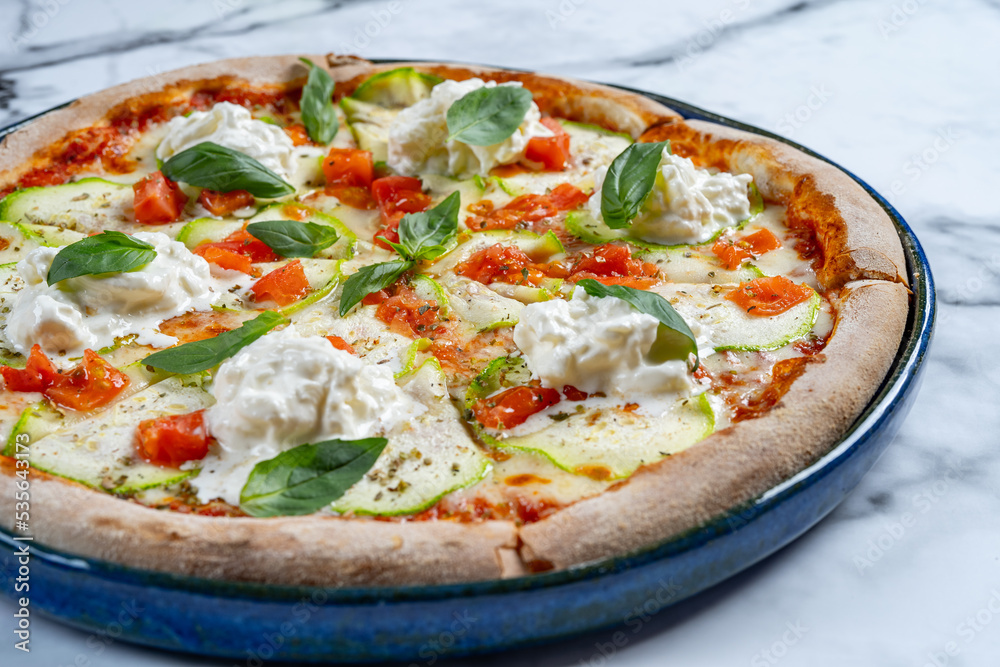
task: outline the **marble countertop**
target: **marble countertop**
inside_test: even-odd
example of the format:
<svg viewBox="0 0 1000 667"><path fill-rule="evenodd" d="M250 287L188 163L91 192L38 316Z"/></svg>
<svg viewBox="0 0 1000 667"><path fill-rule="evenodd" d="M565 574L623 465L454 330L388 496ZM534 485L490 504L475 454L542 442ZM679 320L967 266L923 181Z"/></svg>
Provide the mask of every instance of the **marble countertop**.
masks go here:
<svg viewBox="0 0 1000 667"><path fill-rule="evenodd" d="M6 0L0 20L0 126L73 98L137 77L214 59L255 54L338 51L368 56L460 60L540 70L659 92L788 136L847 167L886 195L913 227L926 248L938 283L939 319L922 391L895 441L861 485L822 523L779 553L704 594L658 614L608 659L611 630L550 646L476 659L475 665L723 665L844 666L997 665L1000 654L1000 617L993 612L1000 597L1000 363L990 347L1000 325L1000 211L995 190L1000 182L1000 85L1000 5L994 0L715 0L683 3L673 0L507 0L499 4L453 0L344 2L223 0L140 3L124 0ZM0 661L9 666L233 665L171 655L102 640L39 618L34 622L30 657L13 650L11 604L0 600Z"/></svg>

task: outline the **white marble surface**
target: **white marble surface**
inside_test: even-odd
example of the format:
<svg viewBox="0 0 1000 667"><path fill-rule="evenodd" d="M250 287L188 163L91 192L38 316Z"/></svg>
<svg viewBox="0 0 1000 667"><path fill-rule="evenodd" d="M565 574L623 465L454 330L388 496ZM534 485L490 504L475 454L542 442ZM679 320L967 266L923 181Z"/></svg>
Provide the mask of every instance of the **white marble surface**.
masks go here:
<svg viewBox="0 0 1000 667"><path fill-rule="evenodd" d="M129 0L2 0L0 16L0 124L6 124L90 91L175 67L229 56L334 50L370 56L453 59L535 69L654 90L784 134L845 165L889 196L916 231L927 249L939 286L940 318L922 392L894 444L863 482L831 516L788 548L713 590L657 616L605 663L597 646L610 640L608 631L551 646L467 662L490 665L679 665L896 666L1000 664L1000 618L986 608L1000 586L1000 369L994 348L1000 323L1000 113L1000 5L994 0L716 0L700 3L657 0L508 0L498 4L450 0L397 3L227 0L142 3ZM13 651L11 604L0 601L0 661L9 666L229 665L101 642L51 622L36 619L30 656Z"/></svg>

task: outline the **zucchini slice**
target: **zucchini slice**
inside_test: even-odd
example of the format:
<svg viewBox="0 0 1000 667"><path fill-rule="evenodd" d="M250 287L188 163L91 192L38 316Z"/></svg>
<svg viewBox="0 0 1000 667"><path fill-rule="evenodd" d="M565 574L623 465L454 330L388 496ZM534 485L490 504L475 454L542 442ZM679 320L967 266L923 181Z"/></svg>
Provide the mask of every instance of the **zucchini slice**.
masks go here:
<svg viewBox="0 0 1000 667"><path fill-rule="evenodd" d="M136 427L141 420L191 412L207 407L213 402L212 396L197 386L185 386L181 377L172 377L121 399L98 413L80 417L71 413L63 414L43 402L27 408L13 430L7 443L10 450L19 435L26 435L30 444L30 463L35 468L100 489L115 493L128 493L177 482L189 476L192 472L149 464L136 455L134 440Z"/></svg>
<svg viewBox="0 0 1000 667"><path fill-rule="evenodd" d="M378 73L370 77L360 84L349 99L359 100L389 108L405 108L429 96L432 88L443 80L439 77L417 71L411 67L402 67Z"/></svg>
<svg viewBox="0 0 1000 667"><path fill-rule="evenodd" d="M795 306L781 314L770 317L751 316L725 297L736 285L673 284L669 283L655 287L651 290L663 295L684 319L690 322L694 320L711 328L714 350L719 351L760 351L777 349L803 337L813 328L819 313L822 298L815 292L809 300Z"/></svg>
<svg viewBox="0 0 1000 667"><path fill-rule="evenodd" d="M345 495L333 503L332 509L341 513L374 514L385 516L411 514L430 507L446 494L479 481L489 471L489 459L470 437L461 422L459 413L449 398L445 378L436 360L425 361L403 384L404 391L427 407L427 411L404 424L399 425L387 435L388 444L376 463L366 476L350 488Z"/></svg>
<svg viewBox="0 0 1000 667"><path fill-rule="evenodd" d="M349 127L359 148L370 151L375 162L385 162L387 158L389 128L399 111L388 109L377 104L356 99L352 97L345 97L339 103L344 113Z"/></svg>
<svg viewBox="0 0 1000 667"><path fill-rule="evenodd" d="M642 414L604 399L580 402L562 401L546 411L533 416L521 426L506 431L488 430L471 417L471 409L475 402L507 387L523 385L530 379L530 372L522 358L503 357L493 361L470 386L466 398L466 407L474 429L483 441L500 449L530 452L544 457L568 472L600 480L613 480L627 477L642 465L654 462L693 445L711 434L715 427L714 413L705 395L656 401L655 416Z"/></svg>
<svg viewBox="0 0 1000 667"><path fill-rule="evenodd" d="M108 229L125 231L135 228L133 208L134 193L131 186L111 182L100 178L86 178L76 182L60 185L28 188L13 192L0 202L0 219L9 222L48 225L81 232L85 234Z"/></svg>

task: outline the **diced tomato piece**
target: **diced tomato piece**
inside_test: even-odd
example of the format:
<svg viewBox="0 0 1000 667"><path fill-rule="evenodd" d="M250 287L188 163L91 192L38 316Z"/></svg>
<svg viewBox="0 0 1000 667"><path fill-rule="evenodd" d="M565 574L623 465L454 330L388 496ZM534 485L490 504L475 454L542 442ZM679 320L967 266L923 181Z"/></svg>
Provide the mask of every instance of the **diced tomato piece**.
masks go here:
<svg viewBox="0 0 1000 667"><path fill-rule="evenodd" d="M284 132L290 137L295 147L311 144L312 142L308 134L306 127L302 124L293 124L283 128Z"/></svg>
<svg viewBox="0 0 1000 667"><path fill-rule="evenodd" d="M524 252L515 246L505 246L501 244L495 244L477 252L456 266L455 270L457 274L485 284L496 282L515 284L539 285L545 276L542 265L533 263Z"/></svg>
<svg viewBox="0 0 1000 667"><path fill-rule="evenodd" d="M375 180L371 189L373 198L382 215L384 224L393 218L398 219L397 213L414 213L423 211L430 207L432 201L431 197L423 192L420 180L412 177L394 176L389 176Z"/></svg>
<svg viewBox="0 0 1000 667"><path fill-rule="evenodd" d="M146 461L160 466L177 467L187 461L204 459L208 452L210 439L204 419L204 409L191 413L161 417L140 422L136 434L136 444L139 455Z"/></svg>
<svg viewBox="0 0 1000 667"><path fill-rule="evenodd" d="M3 377L6 389L18 392L43 392L55 383L59 377L58 371L41 349L40 345L36 344L31 348L25 369L17 369L5 366L0 367L0 373Z"/></svg>
<svg viewBox="0 0 1000 667"><path fill-rule="evenodd" d="M501 208L493 210L492 203L480 202L469 207L472 214L466 223L471 229L511 229L521 224L531 224L573 209L586 202L589 196L571 184L561 184L546 195L527 194L518 196Z"/></svg>
<svg viewBox="0 0 1000 667"><path fill-rule="evenodd" d="M588 396L588 394L570 385L565 385L563 389L563 393L566 398L571 401L584 401Z"/></svg>
<svg viewBox="0 0 1000 667"><path fill-rule="evenodd" d="M108 404L129 384L129 377L109 364L92 350L88 349L84 351L84 359L80 364L66 373L60 375L52 385L44 392L46 396L61 406L80 411L90 410Z"/></svg>
<svg viewBox="0 0 1000 667"><path fill-rule="evenodd" d="M416 178L400 176L388 176L374 181L371 188L372 196L381 213L383 227L373 235L373 242L378 246L388 250L390 246L378 239L380 235L395 243L399 242L398 230L399 222L405 214L425 211L432 203L431 197L423 192L421 181Z"/></svg>
<svg viewBox="0 0 1000 667"><path fill-rule="evenodd" d="M418 338L436 327L439 321L439 313L440 307L436 301L420 299L414 290L406 284L396 284L393 295L380 302L375 316L388 325L391 331L413 338Z"/></svg>
<svg viewBox="0 0 1000 667"><path fill-rule="evenodd" d="M422 182L417 178L402 176L387 176L374 181L371 186L372 195L376 203L383 214L389 214L401 211L407 213L419 212L424 210L431 204L431 198L422 192Z"/></svg>
<svg viewBox="0 0 1000 667"><path fill-rule="evenodd" d="M193 253L201 256L207 261L224 269L240 271L249 275L252 273L252 263L250 258L232 250L212 244L204 244L194 248Z"/></svg>
<svg viewBox="0 0 1000 667"><path fill-rule="evenodd" d="M311 289L300 260L297 259L272 271L261 278L251 287L256 302L272 301L283 307L291 304L305 296Z"/></svg>
<svg viewBox="0 0 1000 667"><path fill-rule="evenodd" d="M378 247L388 250L394 250L389 244L382 240L383 238L393 243L399 243L400 239L398 230L400 222L406 214L402 212L389 215L388 219L384 219L383 227L376 231L373 235L373 243Z"/></svg>
<svg viewBox="0 0 1000 667"><path fill-rule="evenodd" d="M59 372L36 343L31 349L25 369L0 368L5 382L5 388L12 391L27 392L40 392L58 404L74 410L89 410L106 404L115 398L129 383L129 378L106 362L91 349L84 350L84 360L70 371Z"/></svg>
<svg viewBox="0 0 1000 667"><path fill-rule="evenodd" d="M762 317L768 317L780 314L799 304L811 298L814 292L810 287L798 284L782 276L760 278L747 282L742 282L738 288L731 291L725 298L733 302L751 315Z"/></svg>
<svg viewBox="0 0 1000 667"><path fill-rule="evenodd" d="M358 186L368 188L372 185L374 171L372 153L368 151L354 149L332 148L323 162L322 167L328 186Z"/></svg>
<svg viewBox="0 0 1000 667"><path fill-rule="evenodd" d="M526 149L525 157L529 161L542 164L545 171L563 171L570 157L570 135L565 131L560 123L551 117L541 118L541 123L553 133L553 137L535 137L529 140Z"/></svg>
<svg viewBox="0 0 1000 667"><path fill-rule="evenodd" d="M197 245L192 252L203 256L212 248L217 248L247 257L253 262L270 262L277 261L281 258L267 245L252 235L243 228L232 233L220 242L208 242Z"/></svg>
<svg viewBox="0 0 1000 667"><path fill-rule="evenodd" d="M255 198L247 190L235 190L228 192L221 192L205 189L199 194L198 203L215 216L226 216L239 209L255 205Z"/></svg>
<svg viewBox="0 0 1000 667"><path fill-rule="evenodd" d="M348 352L353 355L357 354L354 348L341 337L334 335L328 335L326 337L336 349L342 350Z"/></svg>
<svg viewBox="0 0 1000 667"><path fill-rule="evenodd" d="M780 240L769 229L761 229L742 238L722 237L713 244L712 252L720 258L723 268L730 270L738 269L743 260L758 257L768 252L782 247Z"/></svg>
<svg viewBox="0 0 1000 667"><path fill-rule="evenodd" d="M551 388L521 386L505 390L499 394L476 402L472 409L477 420L485 427L495 429L509 429L524 423L529 417L559 402L560 396L558 390Z"/></svg>
<svg viewBox="0 0 1000 667"><path fill-rule="evenodd" d="M155 171L133 185L135 218L138 223L147 224L161 224L174 222L178 220L188 199L187 195L182 192L177 184L165 178L160 171Z"/></svg>
<svg viewBox="0 0 1000 667"><path fill-rule="evenodd" d="M361 186L328 186L325 190L326 193L337 198L343 204L352 208L363 210L373 210L376 206L369 189Z"/></svg>
<svg viewBox="0 0 1000 667"><path fill-rule="evenodd" d="M583 255L572 267L569 280L576 282L586 278L594 279L604 284L618 284L645 290L657 282L659 271L657 265L632 258L630 247L611 244L606 244L595 249L592 253Z"/></svg>
<svg viewBox="0 0 1000 667"><path fill-rule="evenodd" d="M572 185L564 183L557 186L547 195L551 204L561 211L567 211L572 210L582 205L587 202L590 196L582 191L578 188Z"/></svg>

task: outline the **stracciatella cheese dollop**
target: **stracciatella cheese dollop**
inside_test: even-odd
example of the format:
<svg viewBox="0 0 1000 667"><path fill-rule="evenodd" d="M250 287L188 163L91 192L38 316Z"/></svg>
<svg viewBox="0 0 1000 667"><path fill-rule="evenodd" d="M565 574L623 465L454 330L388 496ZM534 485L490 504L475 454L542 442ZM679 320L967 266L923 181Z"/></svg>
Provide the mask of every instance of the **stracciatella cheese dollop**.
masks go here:
<svg viewBox="0 0 1000 667"><path fill-rule="evenodd" d="M567 384L587 393L601 392L617 396L689 391L694 385L685 360L672 360L658 363L650 360L649 353L656 339L659 322L655 317L640 312L623 300L612 297L593 297L578 286L570 300L557 299L529 304L522 310L513 334L514 342L521 351L532 373L540 378L543 386L562 390ZM708 332L693 321L690 325L697 338L705 338Z"/></svg>
<svg viewBox="0 0 1000 667"><path fill-rule="evenodd" d="M630 234L639 239L660 244L696 244L706 242L722 229L734 226L750 217L751 205L747 191L753 176L746 174L732 174L697 168L690 159L674 155L665 147L658 166L653 188L632 222ZM588 203L592 213L600 219L601 191L606 168L594 173L599 185Z"/></svg>
<svg viewBox="0 0 1000 667"><path fill-rule="evenodd" d="M247 108L228 102L220 102L207 111L196 111L187 116L174 117L167 125L167 134L156 149L156 157L163 161L185 150L203 142L212 142L251 157L287 181L295 171L294 146L292 140L280 127L253 118Z"/></svg>
<svg viewBox="0 0 1000 667"><path fill-rule="evenodd" d="M136 232L133 237L153 246L157 255L148 265L130 272L81 276L48 286L46 277L53 260L61 248L43 247L33 250L16 265L25 285L17 294L3 334L7 347L26 355L35 342L59 365L81 355L88 348L96 350L113 344L116 338L136 334L136 343L164 347L177 343L176 338L160 333L157 328L163 321L191 311L208 310L221 296L212 278L209 265L203 258L193 254L182 244L159 232Z"/></svg>
<svg viewBox="0 0 1000 667"><path fill-rule="evenodd" d="M426 409L407 396L395 383L388 367L372 365L345 351L337 349L324 337L299 335L291 325L285 329L265 335L220 365L214 377L212 389L216 402L206 413L208 429L219 445L200 464L201 470L192 483L203 503L216 497L236 505L253 466L295 446L337 438L353 440L384 434L401 421L418 415Z"/></svg>
<svg viewBox="0 0 1000 667"><path fill-rule="evenodd" d="M515 163L523 158L529 140L534 137L550 137L553 133L541 123L539 107L532 102L521 123L511 136L500 142L489 146L474 146L455 140L448 140L447 113L452 104L471 92L484 87L492 88L497 86L496 82L475 78L462 81L446 80L433 87L430 96L399 112L389 128L387 164L400 174L412 176L422 172L428 172L467 178L477 174L483 176L496 166ZM522 86L519 82L499 84L505 86Z"/></svg>

